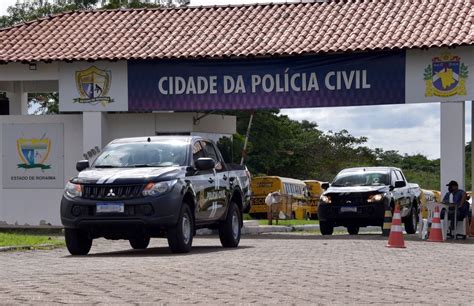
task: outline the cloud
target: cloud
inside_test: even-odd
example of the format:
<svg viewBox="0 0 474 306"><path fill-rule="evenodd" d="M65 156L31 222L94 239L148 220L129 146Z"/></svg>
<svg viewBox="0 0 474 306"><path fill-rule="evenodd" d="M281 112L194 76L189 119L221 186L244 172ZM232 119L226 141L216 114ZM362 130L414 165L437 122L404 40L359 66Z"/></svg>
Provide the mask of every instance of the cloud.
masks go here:
<svg viewBox="0 0 474 306"><path fill-rule="evenodd" d="M351 134L358 137L363 136L368 137L367 145L371 148L381 148L385 150L396 150L403 154L423 154L430 158L439 158L440 154L440 103L424 103L422 104L388 105L374 106L297 109L284 109L280 112L295 120L306 120L317 123L320 129L324 131L338 131L344 129L348 130ZM470 141L471 135L471 103L466 103L466 141Z"/></svg>

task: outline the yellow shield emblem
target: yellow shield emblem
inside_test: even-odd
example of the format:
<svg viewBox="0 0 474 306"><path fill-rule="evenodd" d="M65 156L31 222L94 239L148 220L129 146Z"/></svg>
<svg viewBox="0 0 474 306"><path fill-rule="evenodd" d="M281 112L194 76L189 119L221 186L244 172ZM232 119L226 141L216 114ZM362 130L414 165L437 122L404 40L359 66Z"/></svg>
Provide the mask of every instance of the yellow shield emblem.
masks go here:
<svg viewBox="0 0 474 306"><path fill-rule="evenodd" d="M75 99L74 98L74 102L96 104L101 103L104 105L113 101L108 95L110 87L111 81L111 72L109 71L100 69L95 66L88 67L88 69L76 72L75 79L76 83L76 87L81 98Z"/></svg>
<svg viewBox="0 0 474 306"><path fill-rule="evenodd" d="M20 160L23 163L17 164L18 168L22 168L29 169L33 168L50 169L51 167L50 165L46 165L46 162L49 156L51 149L51 139L42 139L30 138L32 139L18 138L17 141L17 149Z"/></svg>

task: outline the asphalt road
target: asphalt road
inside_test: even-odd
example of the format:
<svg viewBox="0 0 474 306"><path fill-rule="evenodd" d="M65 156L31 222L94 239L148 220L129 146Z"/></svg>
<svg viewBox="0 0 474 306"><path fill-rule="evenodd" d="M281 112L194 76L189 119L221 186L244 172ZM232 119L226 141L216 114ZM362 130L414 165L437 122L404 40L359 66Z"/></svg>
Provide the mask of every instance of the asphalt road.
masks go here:
<svg viewBox="0 0 474 306"><path fill-rule="evenodd" d="M127 241L116 241L96 240L89 256L71 257L65 249L7 252L0 253L0 303L180 303L220 304L225 303L315 303L331 304L406 303L429 303L474 304L474 237L467 241L452 241L444 243L430 243L411 238L406 239L406 249L385 248L386 239L377 235L341 236L326 237L304 234L274 234L243 238L238 249L223 249L220 245L218 238L196 238L192 252L185 255L174 255L169 252L164 239L153 239L150 249L140 251L131 250Z"/></svg>

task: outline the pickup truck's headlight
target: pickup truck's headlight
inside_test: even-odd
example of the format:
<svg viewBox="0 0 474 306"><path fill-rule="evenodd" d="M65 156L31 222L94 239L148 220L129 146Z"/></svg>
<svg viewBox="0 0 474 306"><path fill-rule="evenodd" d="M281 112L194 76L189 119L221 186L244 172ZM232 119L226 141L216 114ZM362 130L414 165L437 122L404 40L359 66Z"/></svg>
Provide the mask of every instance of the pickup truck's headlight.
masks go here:
<svg viewBox="0 0 474 306"><path fill-rule="evenodd" d="M324 203L328 203L328 204L332 203L332 201L330 197L325 195L322 195L320 198L320 200Z"/></svg>
<svg viewBox="0 0 474 306"><path fill-rule="evenodd" d="M173 187L176 184L177 180L170 180L172 181L167 181L155 183L148 183L145 187L142 193L145 196L156 196L164 194L170 191Z"/></svg>
<svg viewBox="0 0 474 306"><path fill-rule="evenodd" d="M65 194L71 198L80 197L82 196L82 186L78 184L70 183L72 182L67 182L66 186L65 187Z"/></svg>
<svg viewBox="0 0 474 306"><path fill-rule="evenodd" d="M369 196L367 201L370 203L382 201L384 196L383 194L377 194Z"/></svg>

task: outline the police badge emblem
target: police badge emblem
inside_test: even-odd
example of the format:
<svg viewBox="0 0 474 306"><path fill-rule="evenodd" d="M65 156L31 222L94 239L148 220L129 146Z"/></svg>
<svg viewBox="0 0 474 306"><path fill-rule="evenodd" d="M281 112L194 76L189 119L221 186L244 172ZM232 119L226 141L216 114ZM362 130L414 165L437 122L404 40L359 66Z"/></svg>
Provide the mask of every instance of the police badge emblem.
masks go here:
<svg viewBox="0 0 474 306"><path fill-rule="evenodd" d="M104 107L109 103L115 102L108 95L111 83L111 72L107 70L100 69L95 66L92 66L87 69L81 71L77 71L75 75L76 86L80 97L73 100L78 103L86 103L95 105L101 103Z"/></svg>

